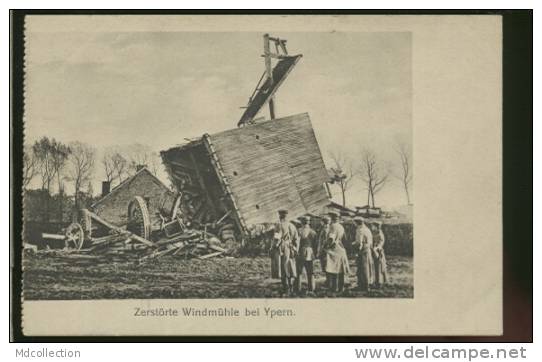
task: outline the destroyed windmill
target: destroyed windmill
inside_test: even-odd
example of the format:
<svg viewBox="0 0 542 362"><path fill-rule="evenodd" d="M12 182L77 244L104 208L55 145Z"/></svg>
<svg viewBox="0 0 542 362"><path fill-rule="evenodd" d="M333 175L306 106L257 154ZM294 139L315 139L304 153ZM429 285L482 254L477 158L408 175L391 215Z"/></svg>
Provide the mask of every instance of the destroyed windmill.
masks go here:
<svg viewBox="0 0 542 362"><path fill-rule="evenodd" d="M66 248L81 253L118 256L129 250L131 255L139 255L141 261L156 258L167 254L204 259L230 252L218 244L249 239L277 219L277 210L287 208L293 217L308 214L321 214L330 202L326 186L329 177L308 114L304 113L276 119L273 96L302 55L288 55L285 40L269 37L266 33L264 40L265 71L251 96L237 128L195 138L184 144L161 152L163 163L178 194L173 194L147 171L143 170L116 188L94 205L92 210L82 210L81 223L74 223L60 234L42 234L45 238L65 241ZM271 120L256 122L255 117L267 103L270 108ZM144 185L155 184L153 193ZM275 44L276 54L270 51L271 42ZM272 68L272 59L277 59L276 65Z"/></svg>
<svg viewBox="0 0 542 362"><path fill-rule="evenodd" d="M264 40L265 71L260 79L238 124L238 128L196 138L187 143L161 152L161 156L172 181L182 197L183 211L196 223L206 223L225 216L243 238L250 235L255 226L273 222L277 216L277 210L287 208L293 217L309 213L317 214L322 212L329 203L329 196L325 186L328 176L308 113L275 119L275 107L273 96L302 55L287 55L286 40L271 37L266 34ZM269 105L271 120L257 122L253 119L267 103ZM269 49L272 42L275 46L275 54ZM272 69L272 59L278 59L276 65Z"/></svg>

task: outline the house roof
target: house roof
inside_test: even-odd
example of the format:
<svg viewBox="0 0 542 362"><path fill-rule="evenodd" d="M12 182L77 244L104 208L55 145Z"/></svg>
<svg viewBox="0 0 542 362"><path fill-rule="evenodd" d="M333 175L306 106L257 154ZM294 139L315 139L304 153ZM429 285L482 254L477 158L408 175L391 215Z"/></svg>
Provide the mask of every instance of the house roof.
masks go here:
<svg viewBox="0 0 542 362"><path fill-rule="evenodd" d="M99 205L106 200L112 195L117 193L125 187L130 184L132 180L144 174L146 174L153 178L157 185L164 188L164 189L170 192L172 191L147 168L144 167L138 171L133 175L124 180L112 189L109 193L98 200L91 205L92 208Z"/></svg>

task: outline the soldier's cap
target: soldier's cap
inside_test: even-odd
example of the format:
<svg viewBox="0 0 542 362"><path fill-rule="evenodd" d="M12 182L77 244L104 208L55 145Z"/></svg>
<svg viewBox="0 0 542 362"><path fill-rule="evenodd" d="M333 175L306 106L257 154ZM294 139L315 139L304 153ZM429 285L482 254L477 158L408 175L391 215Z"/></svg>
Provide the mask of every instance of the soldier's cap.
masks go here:
<svg viewBox="0 0 542 362"><path fill-rule="evenodd" d="M284 209L280 209L279 211L278 209L278 214L281 215L286 215L288 214L288 210Z"/></svg>
<svg viewBox="0 0 542 362"><path fill-rule="evenodd" d="M302 216L298 218L300 222L305 222L305 223L310 221L310 217L306 216Z"/></svg>
<svg viewBox="0 0 542 362"><path fill-rule="evenodd" d="M297 220L291 220L290 222L296 226L298 227L302 224Z"/></svg>
<svg viewBox="0 0 542 362"><path fill-rule="evenodd" d="M338 212L334 211L329 211L328 214L331 218L332 217L338 218L340 216Z"/></svg>
<svg viewBox="0 0 542 362"><path fill-rule="evenodd" d="M327 215L322 216L322 221L329 223L330 219L331 218Z"/></svg>
<svg viewBox="0 0 542 362"><path fill-rule="evenodd" d="M359 223L364 222L365 220L364 218L358 215L354 217L353 220L354 222Z"/></svg>

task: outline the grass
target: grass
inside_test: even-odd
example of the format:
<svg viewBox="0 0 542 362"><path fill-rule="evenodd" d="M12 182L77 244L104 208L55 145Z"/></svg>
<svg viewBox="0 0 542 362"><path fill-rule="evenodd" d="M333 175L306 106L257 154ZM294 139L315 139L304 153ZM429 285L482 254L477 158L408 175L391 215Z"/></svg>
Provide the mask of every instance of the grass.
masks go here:
<svg viewBox="0 0 542 362"><path fill-rule="evenodd" d="M81 260L55 255L25 255L23 260L24 274L23 296L27 300L71 300L94 299L143 299L166 298L270 298L281 297L280 281L270 279L270 263L267 257L216 258L205 260L192 259L188 260L168 256L140 265L131 259L113 261L109 259ZM355 264L351 261L353 275L348 278L347 289L342 293L332 293L322 288L324 277L318 264L315 268L317 280L317 289L314 297L354 297L413 298L413 270L412 257L388 256L388 265L389 283L381 288L363 292L352 290L355 286ZM303 291L298 297L308 297Z"/></svg>

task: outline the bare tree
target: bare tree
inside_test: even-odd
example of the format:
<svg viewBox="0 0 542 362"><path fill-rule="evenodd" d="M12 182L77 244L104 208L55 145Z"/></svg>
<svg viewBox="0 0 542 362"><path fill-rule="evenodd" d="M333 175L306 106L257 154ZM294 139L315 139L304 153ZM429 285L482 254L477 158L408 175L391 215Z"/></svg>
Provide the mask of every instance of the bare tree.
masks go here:
<svg viewBox="0 0 542 362"><path fill-rule="evenodd" d="M356 175L352 162L343 152L339 151L336 151L328 153L333 162L335 167L331 167L332 175L332 181L338 185L341 191L342 199L342 206L346 208L346 192L350 187L352 181Z"/></svg>
<svg viewBox="0 0 542 362"><path fill-rule="evenodd" d="M148 166L151 172L156 176L158 176L159 169L161 165L161 160L160 155L156 152L152 152L150 156L150 160L149 161Z"/></svg>
<svg viewBox="0 0 542 362"><path fill-rule="evenodd" d="M64 176L63 172L66 165L67 160L71 152L70 148L66 145L53 139L54 152L52 153L53 159L53 166L55 169L55 173L57 178L58 192L59 194L63 194L64 188L63 182ZM61 207L62 210L62 204Z"/></svg>
<svg viewBox="0 0 542 362"><path fill-rule="evenodd" d="M129 163L127 159L123 156L118 148L110 147L106 151L102 159L102 163L106 176L106 181L113 183L116 179L118 183L121 183L127 175L129 171L128 169Z"/></svg>
<svg viewBox="0 0 542 362"><path fill-rule="evenodd" d="M23 189L26 189L32 180L38 173L38 165L37 158L32 147L25 146L23 156Z"/></svg>
<svg viewBox="0 0 542 362"><path fill-rule="evenodd" d="M388 171L381 163L374 152L369 149L364 149L362 153L360 169L361 177L366 186L367 192L367 205L371 205L374 209L375 205L375 196L385 185L388 179Z"/></svg>
<svg viewBox="0 0 542 362"><path fill-rule="evenodd" d="M112 162L116 177L119 183L122 182L127 175L128 169L128 162L125 157L120 154L119 152L115 152L112 157Z"/></svg>
<svg viewBox="0 0 542 362"><path fill-rule="evenodd" d="M91 183L90 179L87 185L87 189L86 191L89 197L92 198L94 194L94 190L92 185L92 181Z"/></svg>
<svg viewBox="0 0 542 362"><path fill-rule="evenodd" d="M32 148L35 158L36 156L37 165L41 178L41 187L43 190L47 190L50 195L51 193L51 184L56 174L56 168L54 167L53 158L54 149L51 139L44 137L39 140L35 142Z"/></svg>
<svg viewBox="0 0 542 362"><path fill-rule="evenodd" d="M79 199L82 186L90 183L94 169L95 156L96 152L94 148L87 144L80 142L74 142L70 144L71 153L69 159L69 180L74 181L74 196L76 209L79 209Z"/></svg>
<svg viewBox="0 0 542 362"><path fill-rule="evenodd" d="M409 190L411 182L413 177L411 167L411 155L410 150L406 143L400 141L396 141L395 150L398 155L400 159L400 172L396 176L401 182L405 192L408 203L410 206L411 202Z"/></svg>
<svg viewBox="0 0 542 362"><path fill-rule="evenodd" d="M115 170L113 164L112 155L108 153L105 153L103 157L101 162L104 168L105 176L105 181L112 183L115 177Z"/></svg>
<svg viewBox="0 0 542 362"><path fill-rule="evenodd" d="M127 155L128 165L127 169L128 173L132 175L137 172L139 167L143 166L147 167L150 159L150 155L152 152L148 146L138 143L127 146Z"/></svg>
<svg viewBox="0 0 542 362"><path fill-rule="evenodd" d="M54 150L53 155L53 166L55 169L55 173L57 177L58 193L60 197L58 201L59 205L59 211L60 219L63 220L63 211L64 201L63 197L64 193L64 185L63 181L65 177L64 171L67 160L71 152L70 148L66 145L53 139Z"/></svg>
<svg viewBox="0 0 542 362"><path fill-rule="evenodd" d="M158 170L159 164L159 157L157 153L152 150L149 146L137 143L128 146L128 171L131 175L138 171L138 168L142 166L147 167L156 177Z"/></svg>
<svg viewBox="0 0 542 362"><path fill-rule="evenodd" d="M47 137L42 137L41 139L35 142L32 148L37 162L41 177L42 185L42 189L47 191L48 195L52 195L51 184L56 176L58 183L59 193L63 193L63 188L61 171L62 171L70 151L69 147L54 139L50 139ZM47 199L46 210L47 217L49 217L50 207L49 199ZM62 198L60 198L60 213L62 216Z"/></svg>

